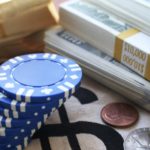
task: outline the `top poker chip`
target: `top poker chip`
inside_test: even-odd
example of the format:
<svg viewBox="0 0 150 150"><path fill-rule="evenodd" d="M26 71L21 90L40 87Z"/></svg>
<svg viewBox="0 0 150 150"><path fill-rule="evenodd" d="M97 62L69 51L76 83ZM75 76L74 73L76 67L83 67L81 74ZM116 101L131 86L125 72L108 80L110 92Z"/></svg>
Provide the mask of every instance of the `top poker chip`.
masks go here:
<svg viewBox="0 0 150 150"><path fill-rule="evenodd" d="M14 58L7 61L1 65L0 70L0 88L1 92L5 94L8 97L12 99L16 99L18 101L22 101L34 103L41 103L49 101L53 99L68 98L69 96L75 92L75 90L79 87L82 76L82 71L78 64L77 64L72 60L55 54L43 53L38 53L36 54L32 54L20 56Z"/></svg>

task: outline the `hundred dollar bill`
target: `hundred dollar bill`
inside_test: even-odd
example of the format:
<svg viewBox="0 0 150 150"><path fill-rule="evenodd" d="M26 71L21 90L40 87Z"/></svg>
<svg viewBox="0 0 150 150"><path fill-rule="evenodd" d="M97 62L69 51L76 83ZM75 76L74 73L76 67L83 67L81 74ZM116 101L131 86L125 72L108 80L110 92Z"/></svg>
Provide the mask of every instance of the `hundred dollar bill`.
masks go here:
<svg viewBox="0 0 150 150"><path fill-rule="evenodd" d="M124 65L118 62L113 58L107 55L103 52L94 47L90 44L82 40L78 37L72 33L63 29L61 26L56 26L46 32L45 40L44 40L46 44L45 51L47 52L51 51L55 52L71 57L77 61L83 68L85 73L103 84L116 91L132 100L141 106L148 110L150 110L150 83Z"/></svg>

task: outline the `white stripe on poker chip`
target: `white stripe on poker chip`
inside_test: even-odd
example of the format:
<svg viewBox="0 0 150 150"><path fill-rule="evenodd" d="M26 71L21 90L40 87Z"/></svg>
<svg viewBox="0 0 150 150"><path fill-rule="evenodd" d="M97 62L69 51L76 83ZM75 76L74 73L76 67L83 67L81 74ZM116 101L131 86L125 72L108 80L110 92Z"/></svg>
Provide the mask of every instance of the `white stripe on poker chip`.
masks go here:
<svg viewBox="0 0 150 150"><path fill-rule="evenodd" d="M60 62L63 63L68 63L68 59L64 58L66 59L60 59Z"/></svg>
<svg viewBox="0 0 150 150"><path fill-rule="evenodd" d="M68 76L69 75L65 75L64 79L65 77L65 80Z"/></svg>
<svg viewBox="0 0 150 150"><path fill-rule="evenodd" d="M7 129L4 128L0 128L0 136L6 136L5 130Z"/></svg>
<svg viewBox="0 0 150 150"><path fill-rule="evenodd" d="M39 130L41 128L42 124L42 122L38 122L37 127Z"/></svg>
<svg viewBox="0 0 150 150"><path fill-rule="evenodd" d="M12 73L11 75L10 73L10 77L13 79Z"/></svg>
<svg viewBox="0 0 150 150"><path fill-rule="evenodd" d="M11 110L16 111L16 107L17 101L16 100L12 100L11 105Z"/></svg>
<svg viewBox="0 0 150 150"><path fill-rule="evenodd" d="M74 88L74 85L73 84L69 82L66 82L64 83L67 87Z"/></svg>
<svg viewBox="0 0 150 150"><path fill-rule="evenodd" d="M2 121L3 117L1 115L0 117L0 127L2 127Z"/></svg>
<svg viewBox="0 0 150 150"><path fill-rule="evenodd" d="M45 93L44 94L48 95L53 92L53 90L49 88L44 88L46 89L42 89L41 92L41 93Z"/></svg>
<svg viewBox="0 0 150 150"><path fill-rule="evenodd" d="M7 79L7 77L0 77L0 81L8 80Z"/></svg>
<svg viewBox="0 0 150 150"><path fill-rule="evenodd" d="M32 59L34 59L38 56L35 54L29 54L28 57Z"/></svg>
<svg viewBox="0 0 150 150"><path fill-rule="evenodd" d="M71 68L75 67L79 67L79 65L77 64L70 64L69 67Z"/></svg>
<svg viewBox="0 0 150 150"><path fill-rule="evenodd" d="M71 75L70 78L74 80L80 78L76 75Z"/></svg>
<svg viewBox="0 0 150 150"><path fill-rule="evenodd" d="M59 99L59 107L62 106L63 102L63 99Z"/></svg>
<svg viewBox="0 0 150 150"><path fill-rule="evenodd" d="M37 130L33 129L32 128L30 137L32 137L36 131Z"/></svg>
<svg viewBox="0 0 150 150"><path fill-rule="evenodd" d="M19 115L17 111L13 111L13 117L17 119L19 118Z"/></svg>
<svg viewBox="0 0 150 150"><path fill-rule="evenodd" d="M17 150L22 150L22 146L20 145L18 145L16 146Z"/></svg>
<svg viewBox="0 0 150 150"><path fill-rule="evenodd" d="M59 88L59 89L65 92L65 98L68 98L69 96L69 92L68 88L64 87L66 86L61 85L57 87Z"/></svg>
<svg viewBox="0 0 150 150"><path fill-rule="evenodd" d="M12 119L11 118L7 118L6 121L6 127L11 128L13 126L11 125Z"/></svg>
<svg viewBox="0 0 150 150"><path fill-rule="evenodd" d="M72 72L81 71L81 68L72 68L71 70Z"/></svg>
<svg viewBox="0 0 150 150"><path fill-rule="evenodd" d="M9 114L9 110L8 109L4 109L4 114L6 117L10 117Z"/></svg>
<svg viewBox="0 0 150 150"><path fill-rule="evenodd" d="M20 104L20 111L22 112L26 112L26 104L27 103L23 102Z"/></svg>
<svg viewBox="0 0 150 150"><path fill-rule="evenodd" d="M31 102L31 97L34 92L34 91L35 90L31 89L26 92L25 101L27 102Z"/></svg>
<svg viewBox="0 0 150 150"><path fill-rule="evenodd" d="M48 116L46 113L44 116L44 122L47 120Z"/></svg>
<svg viewBox="0 0 150 150"><path fill-rule="evenodd" d="M5 76L7 74L5 73L0 73L0 76Z"/></svg>
<svg viewBox="0 0 150 150"><path fill-rule="evenodd" d="M64 84L72 89L72 95L75 91L75 87L72 83L68 82L65 82Z"/></svg>
<svg viewBox="0 0 150 150"><path fill-rule="evenodd" d="M55 112L56 110L56 108L54 106L52 109L52 112Z"/></svg>
<svg viewBox="0 0 150 150"><path fill-rule="evenodd" d="M9 61L13 64L16 64L18 62L14 59L10 59Z"/></svg>
<svg viewBox="0 0 150 150"><path fill-rule="evenodd" d="M28 137L25 137L24 140L24 146L26 147L28 144Z"/></svg>
<svg viewBox="0 0 150 150"><path fill-rule="evenodd" d="M57 55L56 54L52 54L51 57L51 59L56 59Z"/></svg>
<svg viewBox="0 0 150 150"><path fill-rule="evenodd" d="M1 68L5 71L10 69L12 68L8 65L4 65L6 66L1 66Z"/></svg>
<svg viewBox="0 0 150 150"><path fill-rule="evenodd" d="M23 88L19 88L16 94L16 98L17 100L21 100L21 95L24 93L25 89Z"/></svg>
<svg viewBox="0 0 150 150"><path fill-rule="evenodd" d="M14 83L9 83L9 82L5 84L5 88L10 89L14 88L15 87Z"/></svg>
<svg viewBox="0 0 150 150"><path fill-rule="evenodd" d="M14 58L18 60L18 61L22 61L25 60L21 57L18 56Z"/></svg>
<svg viewBox="0 0 150 150"><path fill-rule="evenodd" d="M47 53L43 55L43 58L49 58L50 54Z"/></svg>

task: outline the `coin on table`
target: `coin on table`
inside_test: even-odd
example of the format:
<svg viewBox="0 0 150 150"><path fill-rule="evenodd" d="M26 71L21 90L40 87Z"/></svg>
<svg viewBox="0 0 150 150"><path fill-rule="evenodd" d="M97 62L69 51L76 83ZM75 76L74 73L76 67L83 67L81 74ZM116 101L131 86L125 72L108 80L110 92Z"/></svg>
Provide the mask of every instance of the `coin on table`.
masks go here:
<svg viewBox="0 0 150 150"><path fill-rule="evenodd" d="M107 105L102 109L101 113L101 117L104 122L110 125L117 127L126 127L132 125L138 120L139 116L138 112L133 106L126 103L111 103Z"/></svg>
<svg viewBox="0 0 150 150"><path fill-rule="evenodd" d="M125 140L124 145L124 149L127 150L150 150L150 128L139 128L141 129L137 129L133 131L129 134Z"/></svg>

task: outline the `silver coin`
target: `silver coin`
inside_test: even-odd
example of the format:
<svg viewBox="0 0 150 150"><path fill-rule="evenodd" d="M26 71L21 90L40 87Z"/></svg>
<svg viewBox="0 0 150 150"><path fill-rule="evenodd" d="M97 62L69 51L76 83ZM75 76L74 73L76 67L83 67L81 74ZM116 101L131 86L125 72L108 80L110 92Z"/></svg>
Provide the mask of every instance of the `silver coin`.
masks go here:
<svg viewBox="0 0 150 150"><path fill-rule="evenodd" d="M129 134L125 140L124 145L124 150L150 150L150 128L140 128L138 129L137 129L133 131Z"/></svg>

